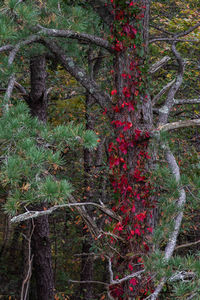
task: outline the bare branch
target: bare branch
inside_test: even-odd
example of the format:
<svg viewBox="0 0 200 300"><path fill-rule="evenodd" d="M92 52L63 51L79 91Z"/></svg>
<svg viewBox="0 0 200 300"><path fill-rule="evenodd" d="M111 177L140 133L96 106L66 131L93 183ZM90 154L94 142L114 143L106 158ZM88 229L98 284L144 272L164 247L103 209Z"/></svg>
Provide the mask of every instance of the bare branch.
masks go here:
<svg viewBox="0 0 200 300"><path fill-rule="evenodd" d="M192 246L197 245L200 243L200 240L193 242L180 245L178 245L175 249L175 251L180 249L184 248L188 247L187 248Z"/></svg>
<svg viewBox="0 0 200 300"><path fill-rule="evenodd" d="M164 259L167 263L172 256L175 249L176 244L178 235L179 233L182 220L183 216L183 208L186 200L186 196L185 191L181 186L179 189L179 198L177 202L177 206L180 210L175 218L174 223L174 228L172 233L171 234L165 250ZM167 145L163 145L163 147L165 151L165 156L173 175L174 175L176 182L179 183L180 181L180 170L174 156ZM154 300L156 300L163 287L167 280L167 277L163 277L153 293L149 296L149 299Z"/></svg>
<svg viewBox="0 0 200 300"><path fill-rule="evenodd" d="M32 35L24 41L21 41L13 47L9 55L8 60L8 65L11 66L14 60L16 55L22 46L24 46L30 44L34 42L39 41L40 38L38 36ZM9 80L6 92L4 98L4 107L5 111L8 111L9 107L9 103L13 90L15 83L15 76L16 75L12 74L9 79ZM4 48L5 50L5 47Z"/></svg>
<svg viewBox="0 0 200 300"><path fill-rule="evenodd" d="M178 122L169 123L162 125L158 127L158 130L169 131L169 130L173 130L186 127L195 126L200 126L200 119L193 119L193 120L177 121Z"/></svg>
<svg viewBox="0 0 200 300"><path fill-rule="evenodd" d="M167 31L162 28L157 26L158 25L151 24L150 27L155 28L155 29L164 33L168 35L173 35L173 33Z"/></svg>
<svg viewBox="0 0 200 300"><path fill-rule="evenodd" d="M38 25L37 27L40 29L42 29L36 34L47 36L71 38L72 39L76 39L76 40L90 44L92 43L105 49L112 53L114 52L113 48L112 47L108 41L103 39L100 37L84 33L80 33L68 30L51 29L42 27L43 26Z"/></svg>
<svg viewBox="0 0 200 300"><path fill-rule="evenodd" d="M8 84L4 98L3 103L3 108L4 112L8 112L9 108L10 100L13 90L15 82L15 76L16 75L12 74L9 79Z"/></svg>
<svg viewBox="0 0 200 300"><path fill-rule="evenodd" d="M83 284L87 283L96 284L101 284L107 286L109 286L109 284L104 282L98 281L81 281L73 280L69 280L69 282L74 283Z"/></svg>
<svg viewBox="0 0 200 300"><path fill-rule="evenodd" d="M13 47L13 48L10 53L8 60L9 65L11 65L13 62L17 53L20 49L21 47L31 44L40 40L40 37L36 35L33 35L29 37L26 40L22 41L21 41Z"/></svg>
<svg viewBox="0 0 200 300"><path fill-rule="evenodd" d="M193 31L197 28L200 27L200 22L197 23L197 24L191 27L187 30L178 34L174 35L177 37L187 36L185 35L187 35Z"/></svg>
<svg viewBox="0 0 200 300"><path fill-rule="evenodd" d="M174 84L175 80L175 79L170 82L165 86L163 88L159 93L155 96L154 97L152 100L152 105L155 105L158 100L160 99L163 94L165 94L166 91Z"/></svg>
<svg viewBox="0 0 200 300"><path fill-rule="evenodd" d="M110 283L113 283L114 279L113 271L112 270L112 264L111 259L112 258L108 257L108 264L110 279Z"/></svg>
<svg viewBox="0 0 200 300"><path fill-rule="evenodd" d="M175 105L188 104L199 104L200 102L200 98L196 99L198 98L194 99L174 99L174 103Z"/></svg>
<svg viewBox="0 0 200 300"><path fill-rule="evenodd" d="M193 278L197 276L196 275L194 272L190 272L180 271L178 272L177 272L172 276L169 278L170 283L171 282L178 281L182 280L180 281L187 281L193 279L195 279Z"/></svg>
<svg viewBox="0 0 200 300"><path fill-rule="evenodd" d="M173 53L179 65L178 73L175 81L171 87L168 93L166 100L164 104L159 110L159 124L162 125L166 123L167 123L168 117L172 107L173 107L174 103L174 99L175 95L179 89L182 83L185 66L186 63L185 62L182 58L179 52L177 51L175 43L173 43L172 48Z"/></svg>
<svg viewBox="0 0 200 300"><path fill-rule="evenodd" d="M14 47L13 45L6 45L1 47L0 48L0 53L3 52L11 51Z"/></svg>
<svg viewBox="0 0 200 300"><path fill-rule="evenodd" d="M173 276L172 275L169 279L170 282L181 281L186 281L194 279L195 276L196 278L196 274L193 272L180 271L176 272Z"/></svg>
<svg viewBox="0 0 200 300"><path fill-rule="evenodd" d="M92 205L98 208L103 212L110 217L115 219L118 221L120 221L119 217L111 210L110 209L95 203L91 202L80 203L76 202L77 203L68 203L60 205L56 205L46 210L42 211L27 211L27 212L14 217L11 219L11 223L15 223L24 221L30 219L31 219L45 215L47 215L52 213L56 210L60 208L69 207L84 206L88 205ZM74 198L70 197L70 201Z"/></svg>
<svg viewBox="0 0 200 300"><path fill-rule="evenodd" d="M190 300L195 299L193 298L197 296L197 293L195 293L193 294L186 299L186 300Z"/></svg>
<svg viewBox="0 0 200 300"><path fill-rule="evenodd" d="M173 282L180 281L187 282L194 279L196 276L197 275L193 272L177 271L179 272L177 272L169 278L169 282ZM152 299L152 294L150 295L143 300ZM189 299L193 299L191 298L186 298Z"/></svg>
<svg viewBox="0 0 200 300"><path fill-rule="evenodd" d="M154 74L156 72L166 64L171 58L168 56L163 57L162 59L155 63L150 67L149 72L150 74Z"/></svg>
<svg viewBox="0 0 200 300"><path fill-rule="evenodd" d="M14 87L15 87L19 90L21 94L29 96L28 95L28 94L25 88L20 84L16 81L15 80Z"/></svg>
<svg viewBox="0 0 200 300"><path fill-rule="evenodd" d="M191 27L187 30L183 32L176 34L175 33L173 37L157 37L150 40L149 43L157 42L158 41L179 42L195 42L199 43L199 40L197 39L187 40L183 39L179 39L179 38L187 35L193 31L200 26L200 22L197 23L197 24ZM169 34L171 33L166 33Z"/></svg>
<svg viewBox="0 0 200 300"><path fill-rule="evenodd" d="M108 265L110 277L110 284L114 285L117 284L121 284L123 282L127 281L132 278L136 277L140 277L141 274L145 271L144 269L128 275L120 279L118 279L114 280L114 277L112 269L112 263L111 258L106 256L108 260Z"/></svg>
<svg viewBox="0 0 200 300"><path fill-rule="evenodd" d="M136 277L139 278L141 277L141 274L145 272L144 268L143 270L141 270L126 276L127 277L123 277L122 279L113 280L112 284L120 284L131 279L132 278Z"/></svg>
<svg viewBox="0 0 200 300"><path fill-rule="evenodd" d="M111 101L111 97L106 92L102 91L95 81L91 80L88 75L87 75L83 69L76 65L72 58L67 57L63 51L54 41L50 40L43 39L41 42L43 44L54 54L57 59L66 70L68 72L88 91L88 93L92 95L103 109L109 105Z"/></svg>
<svg viewBox="0 0 200 300"><path fill-rule="evenodd" d="M165 37L156 37L158 38L154 38L149 41L149 43L159 42L160 40L160 42L164 41L169 42L186 42L195 43L199 43L199 40L197 39L190 39L192 40L188 39L190 40L184 39L180 39L176 37L171 38Z"/></svg>

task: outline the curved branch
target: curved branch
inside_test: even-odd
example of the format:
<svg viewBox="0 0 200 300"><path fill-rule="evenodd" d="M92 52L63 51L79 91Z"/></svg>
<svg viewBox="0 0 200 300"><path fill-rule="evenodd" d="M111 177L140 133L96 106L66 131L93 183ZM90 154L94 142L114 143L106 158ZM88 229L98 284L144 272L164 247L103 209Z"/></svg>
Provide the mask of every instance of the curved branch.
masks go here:
<svg viewBox="0 0 200 300"><path fill-rule="evenodd" d="M166 100L164 104L159 110L159 124L162 125L167 123L168 117L172 107L173 107L174 103L174 98L182 83L185 66L186 63L185 62L182 58L179 52L177 51L175 42L172 45L172 51L174 55L175 56L179 66L178 71L178 73L176 79L174 83L171 87L168 93Z"/></svg>
<svg viewBox="0 0 200 300"><path fill-rule="evenodd" d="M10 44L0 47L0 53L3 52L11 51L14 47L13 45L8 45Z"/></svg>
<svg viewBox="0 0 200 300"><path fill-rule="evenodd" d="M69 203L60 205L56 205L46 210L42 211L28 211L24 213L14 217L9 221L12 223L16 223L31 219L36 218L41 216L50 214L54 212L56 210L60 208L69 207L78 207L90 205L94 206L98 208L107 215L112 218L113 218L118 221L120 220L116 214L113 211L106 207L92 202L88 202L82 203L76 202L74 203ZM72 197L70 197L70 200L72 200Z"/></svg>
<svg viewBox="0 0 200 300"><path fill-rule="evenodd" d="M185 191L181 186L179 189L179 198L177 202L177 207L179 208L179 212L175 218L174 223L174 229L170 236L169 240L165 249L164 259L167 263L172 256L176 246L177 239L180 229L182 221L183 215L183 208L186 201L186 196ZM165 157L177 183L181 182L180 181L180 170L178 164L177 164L174 156L170 150L169 147L164 145L165 151ZM153 293L148 298L152 300L156 300L162 289L167 280L167 277L163 277Z"/></svg>
<svg viewBox="0 0 200 300"><path fill-rule="evenodd" d="M80 33L68 30L51 29L42 27L43 26L38 25L37 27L40 29L42 29L36 34L42 35L56 37L64 37L73 39L90 44L91 43L101 47L107 50L112 53L114 52L113 48L112 47L107 40L105 40L97 36L92 35L84 33Z"/></svg>

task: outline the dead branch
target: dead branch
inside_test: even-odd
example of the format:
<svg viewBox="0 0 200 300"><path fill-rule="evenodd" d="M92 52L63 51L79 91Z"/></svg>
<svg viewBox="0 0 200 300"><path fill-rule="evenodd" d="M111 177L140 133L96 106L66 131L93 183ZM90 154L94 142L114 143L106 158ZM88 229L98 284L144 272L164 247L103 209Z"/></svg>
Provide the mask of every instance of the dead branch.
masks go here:
<svg viewBox="0 0 200 300"><path fill-rule="evenodd" d="M154 97L152 100L152 105L155 105L157 101L161 98L161 96L165 94L170 87L174 84L175 80L175 79L173 80L167 84L167 85L163 87L161 91L155 96Z"/></svg>
<svg viewBox="0 0 200 300"><path fill-rule="evenodd" d="M60 205L56 205L46 210L42 211L28 211L24 213L14 217L11 219L11 223L15 223L20 222L31 219L36 218L41 216L50 214L54 212L55 210L66 207L77 207L90 205L94 206L98 208L103 212L110 217L116 219L114 220L120 221L120 218L111 210L110 209L98 204L91 202L80 203L76 202L77 203L68 203ZM72 199L72 197L70 197L70 202Z"/></svg>
<svg viewBox="0 0 200 300"><path fill-rule="evenodd" d="M197 98L193 99L174 99L174 103L175 105L190 104L199 104L200 102L200 98L197 99Z"/></svg>
<svg viewBox="0 0 200 300"><path fill-rule="evenodd" d="M200 126L200 119L191 119L193 120L179 121L171 123L169 123L162 125L161 124L158 128L158 130L162 131L160 130L166 131L173 130L186 127L196 126Z"/></svg>
<svg viewBox="0 0 200 300"><path fill-rule="evenodd" d="M152 65L149 70L150 75L151 74L154 74L156 72L165 65L167 64L167 63L171 58L168 56L163 57L161 60L160 60Z"/></svg>
<svg viewBox="0 0 200 300"><path fill-rule="evenodd" d="M113 48L112 47L107 40L105 40L100 37L85 33L80 33L69 30L63 30L46 28L40 25L38 25L36 26L40 29L42 29L36 34L44 36L63 37L73 39L75 39L81 42L88 43L86 44L91 44L91 43L101 47L107 50L112 53L114 52Z"/></svg>
<svg viewBox="0 0 200 300"><path fill-rule="evenodd" d="M200 240L193 242L180 245L178 245L175 249L175 251L183 248L194 246L200 243Z"/></svg>
<svg viewBox="0 0 200 300"><path fill-rule="evenodd" d="M176 44L174 42L172 46L172 51L174 55L175 56L179 66L178 71L177 77L176 77L175 81L168 92L166 100L164 104L159 110L159 124L162 125L167 123L168 117L171 110L174 104L174 98L182 83L185 67L186 62L185 62L176 48Z"/></svg>
<svg viewBox="0 0 200 300"><path fill-rule="evenodd" d="M175 249L176 244L178 235L179 233L182 220L183 216L183 208L186 201L186 196L185 191L181 186L179 189L179 195L180 195L177 201L177 206L179 209L179 211L174 221L174 228L171 234L170 235L169 240L165 249L164 260L166 262L170 261L169 260L172 256ZM165 151L165 155L166 161L167 161L172 173L174 176L177 183L181 182L180 181L180 170L174 156L170 150L169 147L163 144L163 147ZM167 277L163 277L160 281L155 290L147 299L156 300L162 289L167 280Z"/></svg>

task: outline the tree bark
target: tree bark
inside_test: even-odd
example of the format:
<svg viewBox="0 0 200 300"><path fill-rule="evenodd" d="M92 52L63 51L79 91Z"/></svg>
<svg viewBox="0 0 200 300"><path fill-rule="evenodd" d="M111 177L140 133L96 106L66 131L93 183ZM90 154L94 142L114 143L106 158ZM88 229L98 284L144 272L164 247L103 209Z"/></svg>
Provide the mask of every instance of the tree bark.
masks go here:
<svg viewBox="0 0 200 300"><path fill-rule="evenodd" d="M92 245L92 239L91 234L83 230L83 235L85 239L82 246L82 253L89 255L83 255L81 263L81 272L80 281L93 281L94 258L90 254L90 249ZM92 165L94 165L94 158L91 151L87 149L84 149L84 172L85 176L84 185L85 189L84 193L84 197L85 201L89 201L93 202L94 192L94 188L92 180L93 180L92 175ZM90 130L94 129L94 126L90 111L90 108L94 100L89 94L86 94L86 129L90 129ZM86 299L90 300L94 299L94 294L93 287L90 283L80 284L80 294L83 298L81 299ZM88 213L91 215L91 208L87 208Z"/></svg>
<svg viewBox="0 0 200 300"><path fill-rule="evenodd" d="M34 256L33 263L35 278L36 282L37 300L50 300L54 298L54 284L52 264L51 247L49 236L49 227L48 216L44 216L35 219L34 222L35 227L32 238L32 251ZM46 84L46 65L45 56L36 56L31 58L30 62L31 82L31 90L28 101L27 101L32 115L37 117L41 121L45 123L47 118L47 107ZM44 206L40 205L41 206L34 207L34 209L42 210Z"/></svg>

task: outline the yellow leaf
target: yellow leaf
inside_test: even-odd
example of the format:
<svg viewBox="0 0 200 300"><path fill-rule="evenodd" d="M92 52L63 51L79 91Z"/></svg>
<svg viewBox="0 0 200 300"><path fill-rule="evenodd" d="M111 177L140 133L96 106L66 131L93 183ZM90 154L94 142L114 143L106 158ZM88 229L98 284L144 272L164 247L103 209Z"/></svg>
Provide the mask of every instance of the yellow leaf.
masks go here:
<svg viewBox="0 0 200 300"><path fill-rule="evenodd" d="M21 189L23 190L21 191L28 191L30 187L30 184L28 183L24 184L26 183L24 183Z"/></svg>

